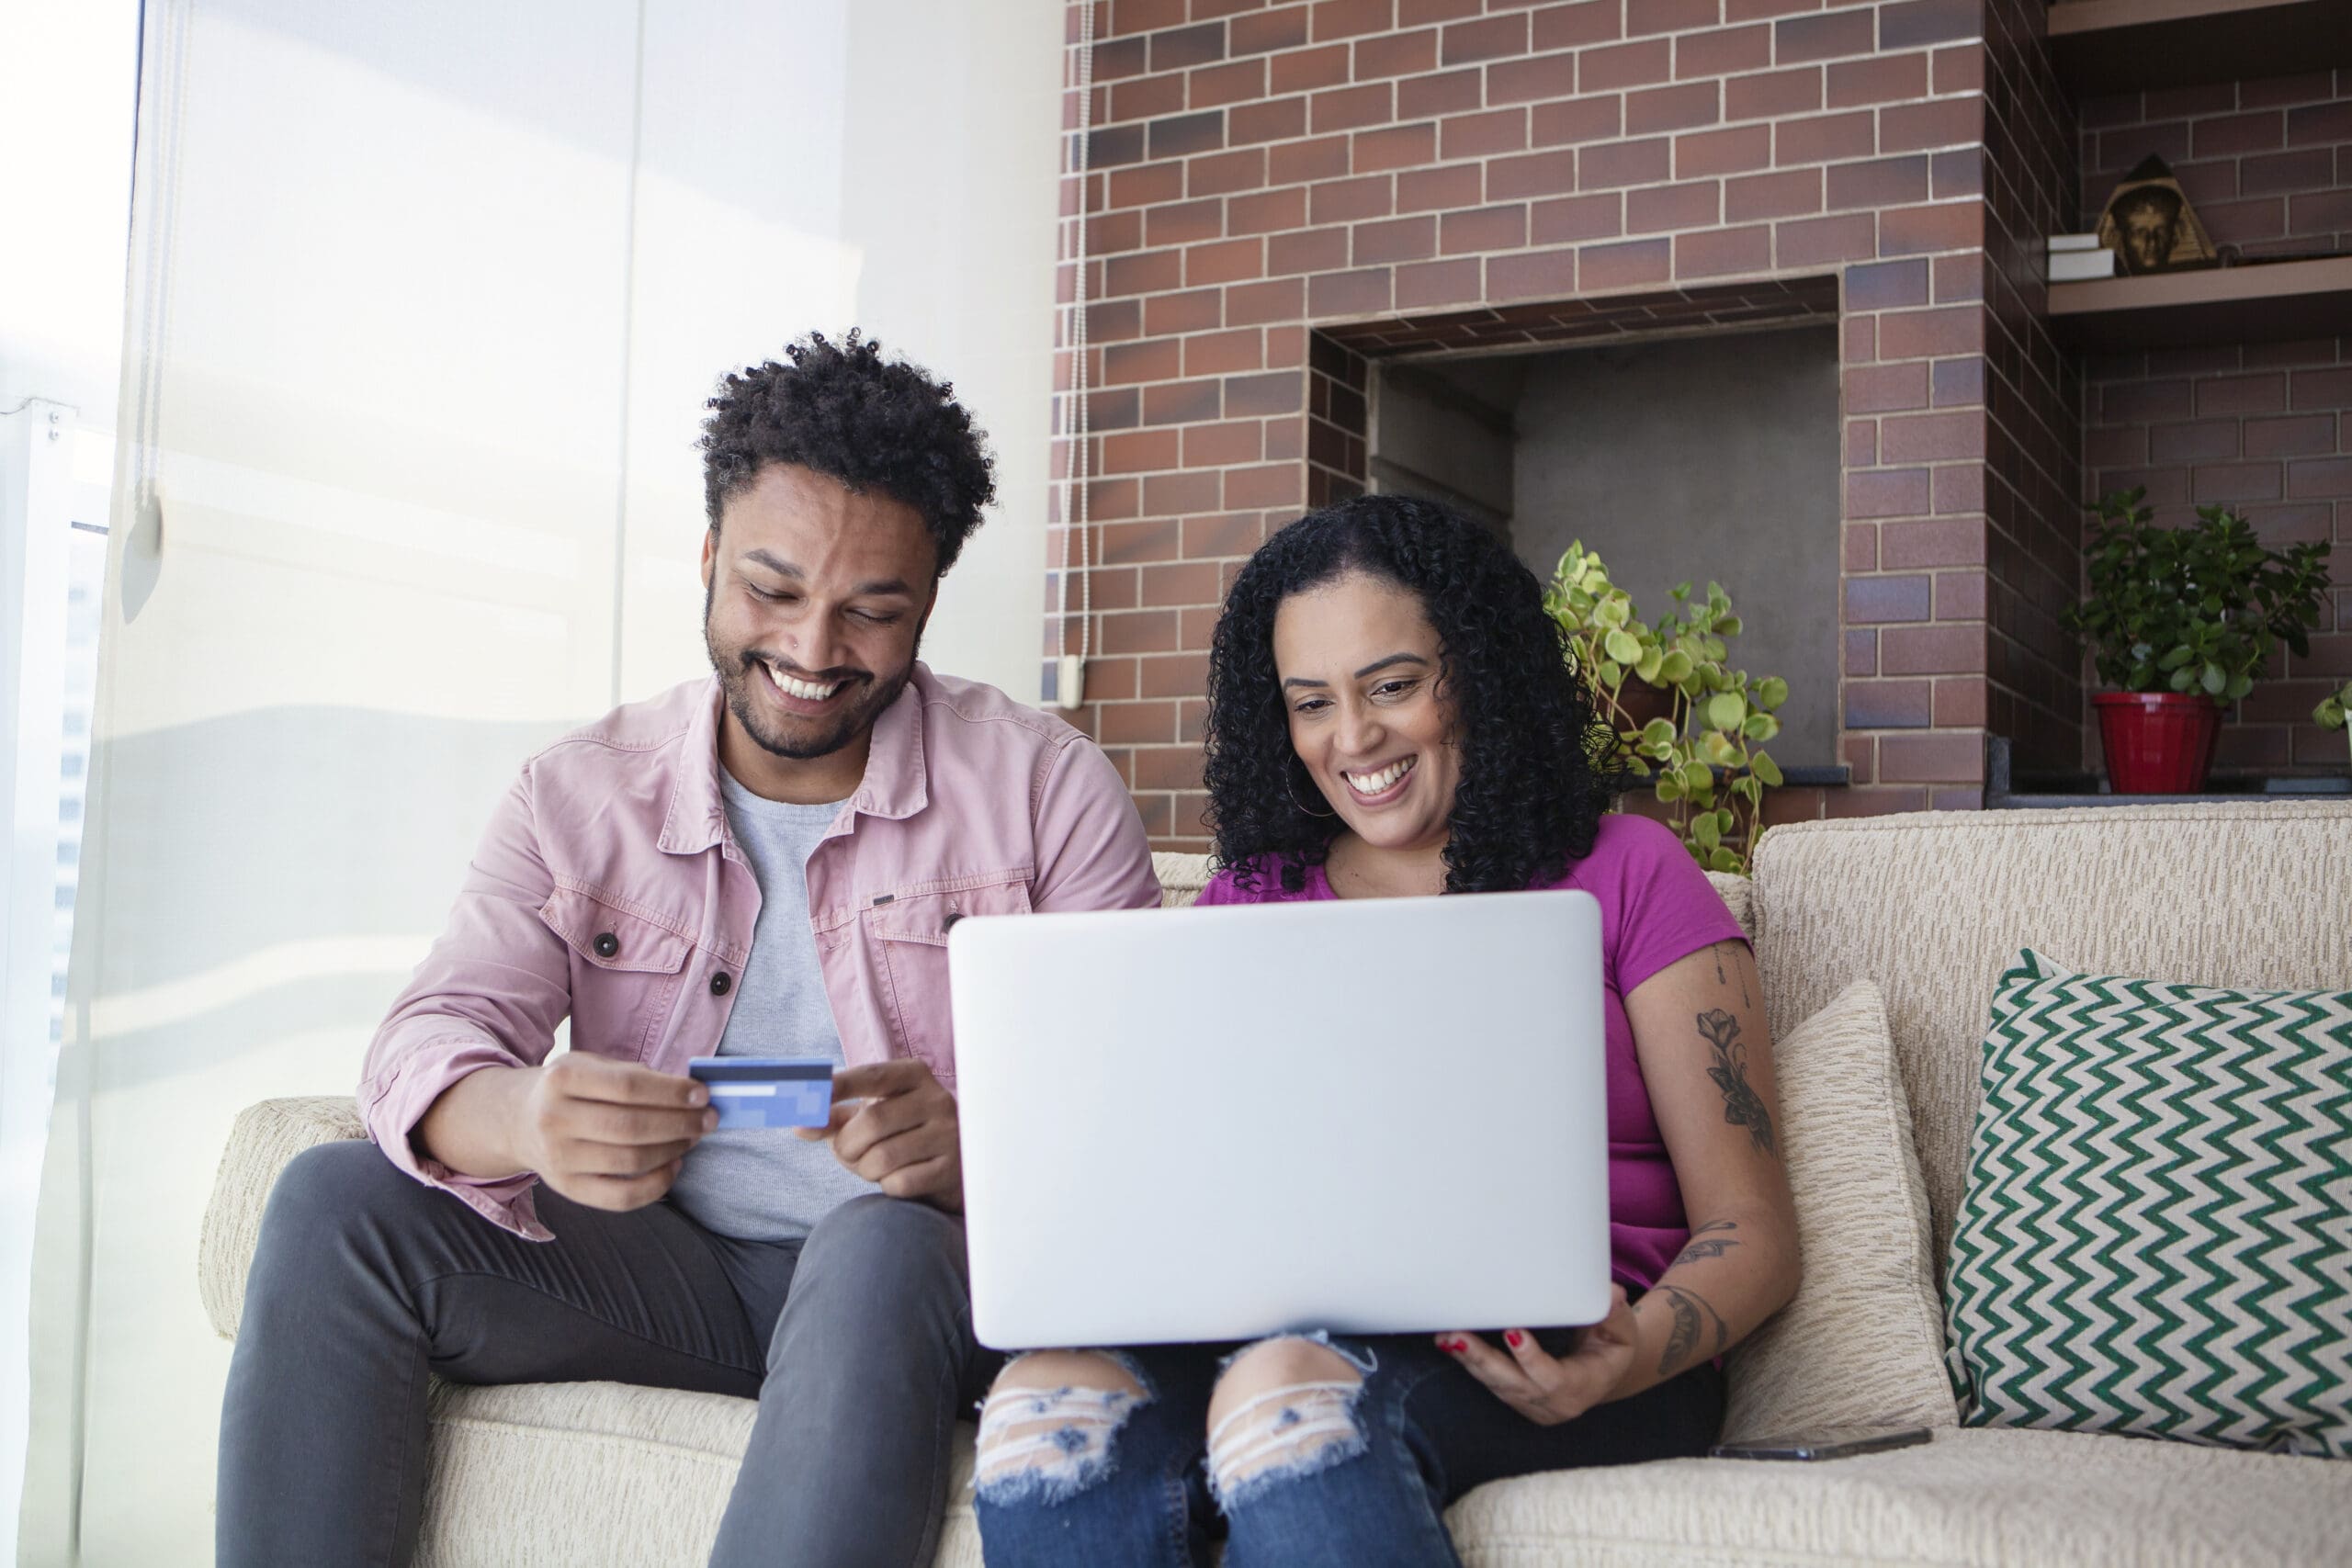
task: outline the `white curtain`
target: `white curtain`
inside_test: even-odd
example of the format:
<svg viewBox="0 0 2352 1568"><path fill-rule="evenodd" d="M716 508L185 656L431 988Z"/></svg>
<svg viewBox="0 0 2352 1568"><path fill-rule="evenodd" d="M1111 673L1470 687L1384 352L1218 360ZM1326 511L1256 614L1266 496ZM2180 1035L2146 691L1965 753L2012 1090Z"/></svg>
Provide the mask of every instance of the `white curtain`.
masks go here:
<svg viewBox="0 0 2352 1568"><path fill-rule="evenodd" d="M346 1093L379 1012L439 925L487 809L526 753L576 722L702 670L695 554L702 525L696 423L716 376L808 329L861 324L954 379L996 438L1003 500L949 582L927 655L1034 698L1041 622L1061 14L1059 0L801 0L796 4L431 0L350 7L295 0L148 0L113 535L80 907L36 1252L34 1422L21 1560L147 1565L209 1561L214 1434L228 1350L206 1326L193 1289L198 1223L232 1118L263 1097Z"/></svg>

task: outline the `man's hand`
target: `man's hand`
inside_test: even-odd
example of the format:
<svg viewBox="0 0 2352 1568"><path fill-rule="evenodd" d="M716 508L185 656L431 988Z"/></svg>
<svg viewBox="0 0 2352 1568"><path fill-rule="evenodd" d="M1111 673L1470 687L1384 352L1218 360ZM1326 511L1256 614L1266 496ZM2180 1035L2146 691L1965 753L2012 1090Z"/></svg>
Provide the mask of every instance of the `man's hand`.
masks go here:
<svg viewBox="0 0 2352 1568"><path fill-rule="evenodd" d="M662 1198L676 1179L684 1155L717 1124L718 1111L707 1108L707 1089L690 1078L579 1052L569 1052L529 1072L532 1080L524 1088L514 1137L526 1166L558 1193L584 1205L616 1212L633 1211Z"/></svg>
<svg viewBox="0 0 2352 1568"><path fill-rule="evenodd" d="M829 1139L842 1165L894 1198L922 1200L947 1213L961 1213L963 1204L957 1102L920 1059L904 1058L839 1070L834 1076L832 1113L828 1126L797 1130L799 1137Z"/></svg>

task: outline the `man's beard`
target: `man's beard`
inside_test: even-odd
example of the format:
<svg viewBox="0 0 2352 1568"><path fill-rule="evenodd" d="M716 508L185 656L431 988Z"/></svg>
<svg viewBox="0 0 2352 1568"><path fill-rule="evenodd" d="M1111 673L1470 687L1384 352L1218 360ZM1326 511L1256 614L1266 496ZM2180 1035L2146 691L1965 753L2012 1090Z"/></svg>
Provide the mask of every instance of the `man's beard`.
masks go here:
<svg viewBox="0 0 2352 1568"><path fill-rule="evenodd" d="M846 668L803 676L815 685L844 679L866 688L862 694L844 694L845 705L824 728L812 734L789 735L771 722L751 683L767 682L766 660L749 649L724 656L712 639L706 616L706 648L721 682L728 707L754 743L774 756L798 761L815 760L837 752L866 732L877 716L896 700L909 682L918 649L910 651L908 663L887 676Z"/></svg>

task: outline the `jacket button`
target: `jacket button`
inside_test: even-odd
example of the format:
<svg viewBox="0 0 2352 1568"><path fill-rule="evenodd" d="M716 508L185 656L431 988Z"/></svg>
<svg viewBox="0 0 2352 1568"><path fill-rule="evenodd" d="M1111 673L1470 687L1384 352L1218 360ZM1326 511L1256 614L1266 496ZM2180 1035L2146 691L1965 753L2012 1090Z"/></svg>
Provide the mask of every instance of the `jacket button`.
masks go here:
<svg viewBox="0 0 2352 1568"><path fill-rule="evenodd" d="M729 975L724 972L719 972L713 975L709 983L710 993L716 996L725 996L729 991L731 984Z"/></svg>
<svg viewBox="0 0 2352 1568"><path fill-rule="evenodd" d="M609 959L616 955L619 946L616 936L610 931L598 934L594 940L593 946L597 956Z"/></svg>
<svg viewBox="0 0 2352 1568"><path fill-rule="evenodd" d="M965 917L961 911L950 908L944 916L941 928L944 934L950 930Z"/></svg>

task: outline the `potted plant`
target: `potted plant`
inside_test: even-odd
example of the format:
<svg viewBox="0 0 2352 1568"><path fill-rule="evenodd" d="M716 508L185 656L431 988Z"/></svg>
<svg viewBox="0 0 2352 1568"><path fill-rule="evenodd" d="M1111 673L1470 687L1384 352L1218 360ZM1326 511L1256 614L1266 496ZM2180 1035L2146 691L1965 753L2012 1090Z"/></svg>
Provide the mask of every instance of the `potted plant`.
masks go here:
<svg viewBox="0 0 2352 1568"><path fill-rule="evenodd" d="M2222 712L2264 676L2275 643L2305 655L2326 581L2324 542L2298 544L2278 554L2263 547L2245 519L2220 506L2200 507L2196 525L2156 527L2140 489L2104 497L2086 556L2087 596L2061 614L2062 624L2091 649L2099 679L2115 690L2094 694L2110 784L2117 793L2194 794L2204 786Z"/></svg>
<svg viewBox="0 0 2352 1568"><path fill-rule="evenodd" d="M1615 733L1634 774L1653 780L1656 797L1669 807L1668 820L1699 864L1709 870L1745 874L1765 789L1783 782L1780 769L1760 746L1779 733L1775 711L1786 702L1788 686L1779 676L1758 679L1726 666L1727 640L1742 628L1721 585L1710 582L1704 603L1691 604L1689 582L1671 590L1676 607L1654 623L1642 622L1627 592L1613 584L1600 558L1577 542L1565 554L1546 592L1546 607L1567 636L1569 662L1584 680L1599 713Z"/></svg>
<svg viewBox="0 0 2352 1568"><path fill-rule="evenodd" d="M2341 688L2325 698L2313 709L2312 718L2322 728L2346 729L2347 751L2352 753L2352 728L2347 728L2347 720L2352 718L2352 681L2347 681Z"/></svg>

